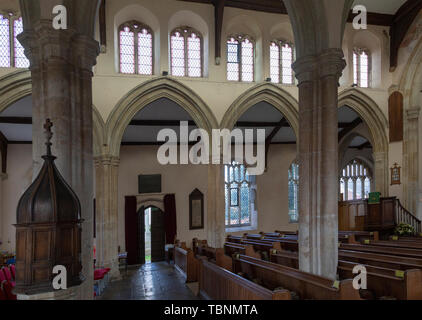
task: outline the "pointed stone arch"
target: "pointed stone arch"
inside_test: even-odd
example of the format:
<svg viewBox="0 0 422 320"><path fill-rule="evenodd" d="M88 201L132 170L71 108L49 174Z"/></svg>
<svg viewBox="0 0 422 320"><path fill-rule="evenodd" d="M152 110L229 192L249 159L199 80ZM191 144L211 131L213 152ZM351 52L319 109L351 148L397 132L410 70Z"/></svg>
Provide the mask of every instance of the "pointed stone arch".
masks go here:
<svg viewBox="0 0 422 320"><path fill-rule="evenodd" d="M388 149L389 145L387 133L388 127L388 122L385 116L377 104L369 97L358 89L353 88L342 91L339 95L338 107L347 106L354 110L366 123L369 129L371 135L374 155L374 174L376 191L381 192L382 196L388 196L389 192L388 179Z"/></svg>
<svg viewBox="0 0 422 320"><path fill-rule="evenodd" d="M404 95L404 125L403 148L403 180L402 178L403 186L404 204L408 210L416 214L421 220L422 216L422 202L420 201L422 194L422 172L421 167L422 159L420 150L421 148L420 129L421 123L420 112L422 107L421 102L422 74L422 38L421 38L409 58L406 66L403 71L399 87L399 91Z"/></svg>
<svg viewBox="0 0 422 320"><path fill-rule="evenodd" d="M221 122L220 128L222 129L226 128L230 130L234 127L239 117L243 114L250 108L260 102L266 102L270 104L275 108L280 111L287 120L295 133L296 139L298 141L299 124L298 103L296 99L287 92L275 85L270 83L265 83L257 85L243 93L240 97L235 100L226 112Z"/></svg>
<svg viewBox="0 0 422 320"><path fill-rule="evenodd" d="M32 85L31 72L26 69L13 72L0 77L0 113L2 112L19 100L32 94ZM94 155L99 155L101 152L105 134L105 124L100 114L95 106L93 104L93 143Z"/></svg>
<svg viewBox="0 0 422 320"><path fill-rule="evenodd" d="M167 77L161 77L146 82L134 88L119 101L108 118L106 125L106 143L109 150L109 154L118 158L120 153L120 146L124 132L132 119L137 113L149 104L161 98L167 98L176 103L189 113L198 127L204 129L210 134L214 128L218 128L217 121L211 110L203 100L193 91L178 81Z"/></svg>

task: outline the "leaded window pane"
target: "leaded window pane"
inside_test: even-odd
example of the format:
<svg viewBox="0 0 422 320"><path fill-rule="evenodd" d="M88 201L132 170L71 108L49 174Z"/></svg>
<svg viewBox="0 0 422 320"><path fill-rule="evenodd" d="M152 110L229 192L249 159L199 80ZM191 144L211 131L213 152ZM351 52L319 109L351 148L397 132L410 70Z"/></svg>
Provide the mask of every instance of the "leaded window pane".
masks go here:
<svg viewBox="0 0 422 320"><path fill-rule="evenodd" d="M133 74L135 73L135 37L134 33L127 27L120 31L120 73Z"/></svg>
<svg viewBox="0 0 422 320"><path fill-rule="evenodd" d="M360 87L368 88L370 84L370 57L367 51L363 49L355 49L353 55L353 66L354 84Z"/></svg>
<svg viewBox="0 0 422 320"><path fill-rule="evenodd" d="M8 17L6 17L2 15L0 15L0 67L10 67L11 65L10 50L10 34L9 21Z"/></svg>
<svg viewBox="0 0 422 320"><path fill-rule="evenodd" d="M149 33L147 29L142 29L138 34L138 73L145 75L152 75L153 71L153 51L152 34Z"/></svg>
<svg viewBox="0 0 422 320"><path fill-rule="evenodd" d="M224 170L225 172L225 189L226 227L236 227L250 225L251 223L251 188L253 183L249 178L245 166L234 162L230 165L226 165Z"/></svg>
<svg viewBox="0 0 422 320"><path fill-rule="evenodd" d="M193 34L188 38L188 76L191 77L201 77L201 40L195 33L191 33Z"/></svg>
<svg viewBox="0 0 422 320"><path fill-rule="evenodd" d="M178 32L176 32L171 38L171 57L172 71L172 75L177 76L184 76L185 74L185 38Z"/></svg>
<svg viewBox="0 0 422 320"><path fill-rule="evenodd" d="M279 47L276 43L272 42L270 46L270 71L271 81L274 83L279 83L280 81L280 51Z"/></svg>
<svg viewBox="0 0 422 320"><path fill-rule="evenodd" d="M251 82L253 81L254 71L254 48L252 43L247 39L245 39L242 43L242 66L241 70L242 74L242 81Z"/></svg>
<svg viewBox="0 0 422 320"><path fill-rule="evenodd" d="M240 80L239 69L239 63L240 65L239 56L239 42L233 38L232 38L228 40L227 45L227 79L230 81L238 81Z"/></svg>
<svg viewBox="0 0 422 320"><path fill-rule="evenodd" d="M362 181L359 177L356 181L356 199L362 199Z"/></svg>
<svg viewBox="0 0 422 320"><path fill-rule="evenodd" d="M288 197L289 215L289 219L290 223L294 223L298 222L299 216L298 208L299 192L299 165L295 162L291 164L289 169L288 176L289 181L288 182Z"/></svg>
<svg viewBox="0 0 422 320"><path fill-rule="evenodd" d="M293 82L293 75L292 66L291 68L293 61L293 50L291 46L287 44L286 44L282 46L282 82L285 84L292 84Z"/></svg>
<svg viewBox="0 0 422 320"><path fill-rule="evenodd" d="M369 170L360 161L355 159L350 162L345 168L341 170L341 176L339 181L340 187L340 192L344 194L344 201L351 200L368 198L370 191L370 181Z"/></svg>
<svg viewBox="0 0 422 320"><path fill-rule="evenodd" d="M23 32L23 24L22 17L19 18L14 20L14 51L15 67L18 68L28 68L30 63L29 62L24 53L24 49L20 42L18 41L17 36L21 33Z"/></svg>

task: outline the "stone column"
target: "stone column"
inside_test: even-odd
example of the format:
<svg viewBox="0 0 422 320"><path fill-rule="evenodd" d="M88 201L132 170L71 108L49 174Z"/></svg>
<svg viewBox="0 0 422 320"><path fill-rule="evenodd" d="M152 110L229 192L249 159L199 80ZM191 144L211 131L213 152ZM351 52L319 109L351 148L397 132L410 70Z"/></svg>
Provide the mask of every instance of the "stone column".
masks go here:
<svg viewBox="0 0 422 320"><path fill-rule="evenodd" d="M338 188L338 87L339 79L346 64L343 58L343 53L341 49L325 49L320 55L301 56L293 65L296 76L299 81L299 156L300 170L299 193L299 264L301 270L326 277L335 280L337 272L338 250L338 200L336 196Z"/></svg>
<svg viewBox="0 0 422 320"><path fill-rule="evenodd" d="M209 164L208 169L208 181L207 204L207 240L211 246L218 248L223 247L225 240L225 216L224 173L224 165L222 164L217 165Z"/></svg>
<svg viewBox="0 0 422 320"><path fill-rule="evenodd" d="M2 245L0 245L0 249L4 249L3 248L5 245L5 240L6 242L5 235L5 228L6 228L4 220L3 209L3 192L2 185L3 181L6 177L6 174L1 172L0 173L0 242L2 242Z"/></svg>
<svg viewBox="0 0 422 320"><path fill-rule="evenodd" d="M389 171L387 167L388 167L388 157L387 153L383 152L373 152L374 164L374 172L373 187L372 191L376 192L380 192L382 197L388 197L389 193L388 180L389 182L388 175Z"/></svg>
<svg viewBox="0 0 422 320"><path fill-rule="evenodd" d="M48 117L53 123L53 153L57 158L56 164L60 172L76 193L81 203L83 224L82 229L82 272L86 279L80 289L78 299L93 299L93 254L92 250L93 234L92 218L93 214L93 160L92 155L93 143L92 106L92 69L96 62L96 58L99 52L99 44L90 37L77 33L74 29L60 30L53 29L51 20L39 19L31 22L28 30L28 20L24 21L27 25L19 40L25 48L25 52L31 63L32 88L33 94L33 146L34 176L39 173L41 156L44 152L42 125ZM30 4L26 0L23 4Z"/></svg>
<svg viewBox="0 0 422 320"><path fill-rule="evenodd" d="M419 171L418 167L419 147L419 118L420 108L419 106L413 107L406 110L406 130L404 143L403 164L403 173L404 179L402 179L404 184L403 192L405 196L405 207L413 214L417 215L418 205L417 207L418 197L418 183Z"/></svg>
<svg viewBox="0 0 422 320"><path fill-rule="evenodd" d="M97 265L111 268L111 275L112 279L116 279L120 278L120 274L118 266L118 179L119 159L111 156L100 156L95 159L95 166L96 190L95 194L96 202L96 245Z"/></svg>

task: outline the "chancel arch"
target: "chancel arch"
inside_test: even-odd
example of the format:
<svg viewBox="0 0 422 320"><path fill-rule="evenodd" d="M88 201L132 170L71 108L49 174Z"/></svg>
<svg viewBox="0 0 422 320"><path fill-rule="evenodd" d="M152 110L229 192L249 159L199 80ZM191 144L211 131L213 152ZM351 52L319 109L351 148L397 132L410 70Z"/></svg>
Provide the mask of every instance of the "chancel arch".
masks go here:
<svg viewBox="0 0 422 320"><path fill-rule="evenodd" d="M380 191L383 196L389 196L388 179L388 135L387 137L388 122L385 116L376 103L369 97L357 89L349 89L339 93L339 107L346 106L354 110L365 123L368 127L373 148L373 153L375 169L374 171L375 187L376 191Z"/></svg>

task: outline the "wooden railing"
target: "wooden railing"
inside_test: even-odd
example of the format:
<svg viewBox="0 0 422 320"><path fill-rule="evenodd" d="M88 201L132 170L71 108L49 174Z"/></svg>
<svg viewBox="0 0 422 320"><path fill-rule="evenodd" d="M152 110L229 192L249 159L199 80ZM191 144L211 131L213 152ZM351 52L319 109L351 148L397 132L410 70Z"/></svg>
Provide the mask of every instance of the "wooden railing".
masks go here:
<svg viewBox="0 0 422 320"><path fill-rule="evenodd" d="M416 234L422 233L421 232L421 221L402 206L399 199L396 199L397 203L396 204L395 221L397 225L401 223L404 223L410 225L414 228Z"/></svg>

